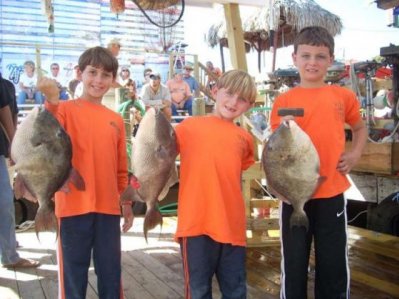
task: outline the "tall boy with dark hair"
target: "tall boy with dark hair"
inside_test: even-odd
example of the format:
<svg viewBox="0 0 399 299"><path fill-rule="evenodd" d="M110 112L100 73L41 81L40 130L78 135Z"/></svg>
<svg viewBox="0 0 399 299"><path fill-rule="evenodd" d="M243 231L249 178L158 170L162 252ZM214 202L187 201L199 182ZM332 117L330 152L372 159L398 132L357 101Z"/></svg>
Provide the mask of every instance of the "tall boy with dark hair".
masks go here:
<svg viewBox="0 0 399 299"><path fill-rule="evenodd" d="M94 47L85 51L79 58L79 75L84 85L83 94L80 98L74 100L59 102L58 95L58 90L54 81L46 78L42 79L39 83L40 88L46 96L46 106L57 118L71 138L73 151L72 163L82 176L85 182L85 191L78 191L72 187L69 193L57 192L55 196L55 207L60 226L59 231L59 248L58 257L60 270L59 272L60 298L65 299L76 298L85 299L88 280L88 271L92 253L98 284L98 293L100 298L122 298L121 285L121 262L120 217L121 208L119 202L119 194L127 187L128 176L124 121L120 115L101 104L102 98L115 81L118 67L118 62L109 50L101 47ZM125 221L122 229L125 233L132 225L133 218L131 206L123 205L122 210Z"/></svg>
<svg viewBox="0 0 399 299"><path fill-rule="evenodd" d="M309 219L309 227L308 231L303 227L296 227L290 228L289 220L293 210L292 206L285 202L282 203L280 222L282 259L281 266L281 290L280 297L288 299L302 299L307 298L307 288L308 266L312 240L314 241L316 264L316 271L314 295L316 299L340 299L349 298L349 284L350 280L348 263L346 201L342 193L351 186L346 176L360 157L367 138L367 130L361 118L359 108L359 102L353 92L339 86L325 84L324 79L328 68L334 61L334 40L327 30L321 27L308 27L301 30L294 43L293 61L299 72L300 78L300 85L279 96L274 103L271 116L271 126L274 131L282 121L277 114L278 108L304 108L304 117L298 117L294 120L309 136L317 149L320 159L320 175L326 178L317 188L312 199L305 204L305 211ZM345 152L345 123L351 127L353 135L352 150ZM293 119L292 115L284 119Z"/></svg>

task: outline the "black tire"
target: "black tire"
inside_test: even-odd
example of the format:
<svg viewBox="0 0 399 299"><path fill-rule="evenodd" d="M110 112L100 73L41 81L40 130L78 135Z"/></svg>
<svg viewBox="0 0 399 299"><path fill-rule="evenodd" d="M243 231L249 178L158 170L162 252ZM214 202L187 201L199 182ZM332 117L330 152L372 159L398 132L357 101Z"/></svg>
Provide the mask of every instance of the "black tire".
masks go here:
<svg viewBox="0 0 399 299"><path fill-rule="evenodd" d="M399 226L399 191L392 194L387 197L376 207L370 210L368 217L368 229L378 232L399 236L398 228Z"/></svg>
<svg viewBox="0 0 399 299"><path fill-rule="evenodd" d="M26 204L21 200L17 200L14 198L15 217L15 225L17 226L21 224L27 220L28 212L28 210Z"/></svg>

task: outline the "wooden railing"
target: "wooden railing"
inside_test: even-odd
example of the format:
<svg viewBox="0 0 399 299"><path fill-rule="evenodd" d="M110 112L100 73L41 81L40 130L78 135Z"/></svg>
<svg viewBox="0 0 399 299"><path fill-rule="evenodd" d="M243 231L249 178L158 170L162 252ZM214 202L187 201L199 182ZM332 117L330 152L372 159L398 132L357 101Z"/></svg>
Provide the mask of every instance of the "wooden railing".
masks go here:
<svg viewBox="0 0 399 299"><path fill-rule="evenodd" d="M208 82L211 81L217 81L218 77L213 73L209 71L207 67L200 62L198 62L198 77L197 79L200 87L200 91L211 100L215 101L215 100L209 86Z"/></svg>

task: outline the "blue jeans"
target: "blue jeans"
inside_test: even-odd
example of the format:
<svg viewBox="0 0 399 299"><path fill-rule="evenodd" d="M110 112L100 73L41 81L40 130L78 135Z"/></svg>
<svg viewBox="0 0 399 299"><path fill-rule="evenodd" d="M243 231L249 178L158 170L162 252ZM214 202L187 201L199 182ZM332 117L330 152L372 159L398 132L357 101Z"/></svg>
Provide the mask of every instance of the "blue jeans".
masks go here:
<svg viewBox="0 0 399 299"><path fill-rule="evenodd" d="M81 215L60 218L60 234L61 252L58 257L62 259L63 269L60 281L60 288L67 299L85 299L88 281L88 273L91 257L93 255L94 266L97 277L97 281L98 295L100 299L119 299L121 294L121 248L120 215L111 215L96 213L89 213Z"/></svg>
<svg viewBox="0 0 399 299"><path fill-rule="evenodd" d="M189 97L185 102L183 109L188 111L189 115L192 115L192 104L193 98L191 97ZM171 107L172 109L172 114L173 116L177 116L178 115L177 110L178 110L176 105L173 102Z"/></svg>
<svg viewBox="0 0 399 299"><path fill-rule="evenodd" d="M15 263L20 259L19 255L16 250L15 220L14 200L13 192L11 188L10 183L5 157L2 155L0 155L0 250L1 264L11 264Z"/></svg>
<svg viewBox="0 0 399 299"><path fill-rule="evenodd" d="M185 298L198 299L212 299L212 281L213 275L216 275L220 290L222 294L222 299L245 299L247 290L246 285L246 252L245 247L221 243L215 241L208 236L203 235L192 237L185 237L180 239L180 244L183 260L183 264L185 276Z"/></svg>
<svg viewBox="0 0 399 299"><path fill-rule="evenodd" d="M17 104L25 104L27 99L28 99L28 94L24 91L21 90L18 95L17 102ZM33 93L34 101L35 99L35 104L40 104L44 102L44 98L40 91L36 91Z"/></svg>

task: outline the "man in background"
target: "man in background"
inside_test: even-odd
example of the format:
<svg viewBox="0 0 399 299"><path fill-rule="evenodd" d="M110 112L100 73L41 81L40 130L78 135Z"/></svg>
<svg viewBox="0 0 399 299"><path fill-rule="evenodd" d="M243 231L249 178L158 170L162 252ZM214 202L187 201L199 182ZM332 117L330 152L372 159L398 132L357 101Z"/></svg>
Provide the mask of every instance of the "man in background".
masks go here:
<svg viewBox="0 0 399 299"><path fill-rule="evenodd" d="M141 91L140 96L141 99L145 105L146 109L150 107L157 107L161 109L167 119L171 122L171 117L172 113L171 108L171 95L167 86L163 85L161 82L161 77L159 73L153 73L149 76L150 78L150 82L144 85Z"/></svg>
<svg viewBox="0 0 399 299"><path fill-rule="evenodd" d="M41 264L38 261L22 258L19 255L16 250L17 244L15 232L15 222L14 195L10 184L10 180L6 163L6 159L9 158L10 150L10 146L16 130L17 118L18 111L15 94L15 86L9 81L3 79L0 72L0 251L1 265L6 268L24 268L37 267Z"/></svg>
<svg viewBox="0 0 399 299"><path fill-rule="evenodd" d="M189 85L191 92L195 97L199 97L200 95L200 89L199 84L197 81L191 74L193 70L192 66L187 64L187 65L184 66L183 71L184 69L183 76L183 80Z"/></svg>
<svg viewBox="0 0 399 299"><path fill-rule="evenodd" d="M67 100L69 97L66 89L66 85L63 78L61 77L60 72L60 68L59 64L54 62L50 65L50 69L51 73L50 78L55 80L57 83L57 85L60 90L60 94L59 96L61 100Z"/></svg>

